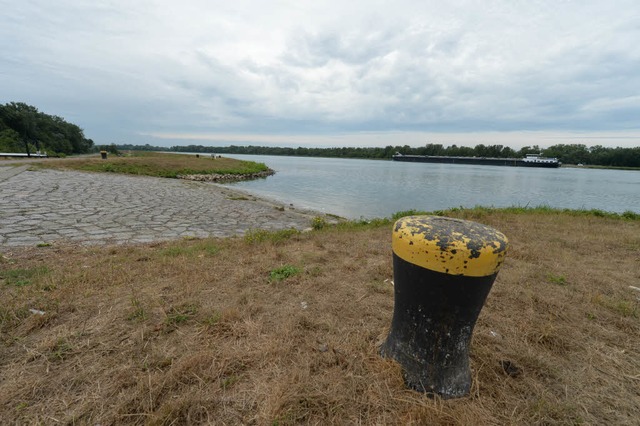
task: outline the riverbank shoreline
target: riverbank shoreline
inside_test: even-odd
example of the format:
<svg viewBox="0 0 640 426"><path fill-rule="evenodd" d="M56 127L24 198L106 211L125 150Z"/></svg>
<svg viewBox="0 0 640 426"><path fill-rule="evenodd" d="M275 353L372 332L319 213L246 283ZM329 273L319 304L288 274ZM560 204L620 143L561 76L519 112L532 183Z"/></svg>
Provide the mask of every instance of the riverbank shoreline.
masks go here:
<svg viewBox="0 0 640 426"><path fill-rule="evenodd" d="M243 235L252 229L280 230L285 229L310 229L314 216L325 217L322 213L285 204L214 183L140 176L41 169L33 170L23 166L8 167L5 180L0 179L0 247L33 246L40 244L116 244L139 243L198 237L218 237ZM17 168L20 173L9 173ZM336 218L327 217L329 223Z"/></svg>
<svg viewBox="0 0 640 426"><path fill-rule="evenodd" d="M254 156L238 155L233 158L267 163L277 174L265 180L242 182L233 185L256 193L299 204L321 211L327 210L349 219L385 217L398 210L414 209L430 211L458 207L470 208L477 205L500 207L517 206L545 206L564 209L596 209L621 213L628 211L640 212L640 194L633 189L640 184L640 174L609 170L588 170L581 168L537 168L378 161L271 156Z"/></svg>
<svg viewBox="0 0 640 426"><path fill-rule="evenodd" d="M216 173L208 174L193 174L181 175L175 176L179 179L181 179L202 182L227 183L236 182L249 180L266 178L275 174L275 170L269 169L268 170L259 172L231 174L220 174Z"/></svg>

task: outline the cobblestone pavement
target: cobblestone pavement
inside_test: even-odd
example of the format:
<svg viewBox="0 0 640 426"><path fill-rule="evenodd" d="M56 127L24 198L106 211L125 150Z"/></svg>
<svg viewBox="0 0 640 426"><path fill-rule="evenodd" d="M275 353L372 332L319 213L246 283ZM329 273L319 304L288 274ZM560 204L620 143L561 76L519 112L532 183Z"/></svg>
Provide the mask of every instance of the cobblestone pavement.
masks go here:
<svg viewBox="0 0 640 426"><path fill-rule="evenodd" d="M212 184L173 179L47 170L30 171L26 165L8 167L0 163L0 247L32 246L42 243L64 242L105 243L147 242L188 237L228 236L242 234L251 228L273 230L290 228L303 229L310 227L311 215Z"/></svg>

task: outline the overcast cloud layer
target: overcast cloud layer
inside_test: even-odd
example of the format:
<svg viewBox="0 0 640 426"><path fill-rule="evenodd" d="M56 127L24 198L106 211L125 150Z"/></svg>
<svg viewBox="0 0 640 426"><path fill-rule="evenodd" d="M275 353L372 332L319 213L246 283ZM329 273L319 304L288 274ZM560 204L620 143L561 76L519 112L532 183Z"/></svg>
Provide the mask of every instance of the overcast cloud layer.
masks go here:
<svg viewBox="0 0 640 426"><path fill-rule="evenodd" d="M640 4L637 0L583 1L409 1L325 1L95 0L90 2L65 0L0 0L0 102L23 101L81 126L96 143L125 143L225 145L229 143L324 146L422 145L430 141L448 144L503 143L513 147L529 144L579 143L627 146L640 146Z"/></svg>

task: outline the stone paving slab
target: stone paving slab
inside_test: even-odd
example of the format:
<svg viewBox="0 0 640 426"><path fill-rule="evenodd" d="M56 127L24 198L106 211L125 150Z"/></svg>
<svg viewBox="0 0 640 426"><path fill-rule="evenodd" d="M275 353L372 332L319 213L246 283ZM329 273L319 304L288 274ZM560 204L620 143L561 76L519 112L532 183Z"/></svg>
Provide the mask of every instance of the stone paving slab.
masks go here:
<svg viewBox="0 0 640 426"><path fill-rule="evenodd" d="M251 229L276 230L294 228L302 230L309 227L313 214L292 209L250 196L240 197L238 192L214 184L173 179L49 170L30 171L24 166L20 172L13 174L7 171L5 180L0 180L0 247L34 246L40 243L64 242L97 244L145 242L193 237L223 237L242 234Z"/></svg>
<svg viewBox="0 0 640 426"><path fill-rule="evenodd" d="M0 182L1 182L21 173L29 168L29 165L13 166L5 166L0 163Z"/></svg>

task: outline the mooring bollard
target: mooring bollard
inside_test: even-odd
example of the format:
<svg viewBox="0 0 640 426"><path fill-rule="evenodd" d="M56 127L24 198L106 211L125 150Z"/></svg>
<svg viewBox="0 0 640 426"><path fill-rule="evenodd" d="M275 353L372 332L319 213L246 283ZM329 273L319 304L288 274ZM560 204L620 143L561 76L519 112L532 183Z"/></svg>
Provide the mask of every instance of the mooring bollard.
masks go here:
<svg viewBox="0 0 640 426"><path fill-rule="evenodd" d="M453 398L468 395L471 385L471 373L469 365L469 344L476 321L505 256L508 242L503 234L485 225L458 219L433 216L408 216L397 221L393 228L394 310L390 333L381 348L381 356L393 358L402 365L406 386L419 391L439 395L444 398Z"/></svg>

